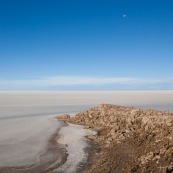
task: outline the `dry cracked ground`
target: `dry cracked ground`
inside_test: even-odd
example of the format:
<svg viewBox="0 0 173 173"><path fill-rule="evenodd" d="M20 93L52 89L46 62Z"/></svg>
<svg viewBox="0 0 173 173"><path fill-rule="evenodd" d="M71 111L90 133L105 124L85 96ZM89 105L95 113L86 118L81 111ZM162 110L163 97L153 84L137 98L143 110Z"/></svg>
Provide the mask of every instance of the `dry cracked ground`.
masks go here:
<svg viewBox="0 0 173 173"><path fill-rule="evenodd" d="M173 114L159 111L155 110L146 110L138 109L131 107L118 106L106 104L104 104L92 109L85 112L81 112L75 115L76 116L64 115L57 118L67 122L83 125L89 128L94 129L98 131L98 135L94 136L88 136L88 138L92 140L100 146L100 152L94 154L89 163L88 169L83 171L86 173L161 173L165 172L169 173L173 172L172 168L173 164Z"/></svg>

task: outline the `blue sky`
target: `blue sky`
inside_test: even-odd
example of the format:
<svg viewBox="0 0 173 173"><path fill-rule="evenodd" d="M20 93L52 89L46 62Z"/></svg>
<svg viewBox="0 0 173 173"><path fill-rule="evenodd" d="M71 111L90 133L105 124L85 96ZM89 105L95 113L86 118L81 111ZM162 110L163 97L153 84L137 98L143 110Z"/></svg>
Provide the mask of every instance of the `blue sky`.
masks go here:
<svg viewBox="0 0 173 173"><path fill-rule="evenodd" d="M66 90L129 89L173 89L173 72L172 68L173 62L173 0L24 0L0 0L0 90Z"/></svg>

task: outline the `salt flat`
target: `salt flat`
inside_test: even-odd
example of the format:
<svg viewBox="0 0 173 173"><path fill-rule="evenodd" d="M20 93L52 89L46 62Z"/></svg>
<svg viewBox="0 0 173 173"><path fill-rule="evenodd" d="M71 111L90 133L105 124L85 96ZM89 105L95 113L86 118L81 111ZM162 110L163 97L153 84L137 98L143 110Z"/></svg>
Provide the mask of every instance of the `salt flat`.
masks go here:
<svg viewBox="0 0 173 173"><path fill-rule="evenodd" d="M144 108L151 108L163 110L168 110L173 112L173 91L58 91L56 92L0 92L0 154L1 152L0 161L0 167L9 166L20 166L28 164L32 164L38 161L39 155L44 152L47 144L47 141L50 137L60 126L59 122L57 122L54 118L57 114L79 112L95 106L99 104L106 103L117 104L115 105L134 106Z"/></svg>

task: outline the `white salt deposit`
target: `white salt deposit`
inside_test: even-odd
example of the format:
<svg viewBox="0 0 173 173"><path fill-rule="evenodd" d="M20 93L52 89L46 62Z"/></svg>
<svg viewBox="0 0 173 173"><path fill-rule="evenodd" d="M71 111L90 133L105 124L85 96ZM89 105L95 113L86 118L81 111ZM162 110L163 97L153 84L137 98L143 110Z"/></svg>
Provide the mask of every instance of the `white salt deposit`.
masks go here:
<svg viewBox="0 0 173 173"><path fill-rule="evenodd" d="M84 129L82 126L69 124L69 126L62 127L59 134L60 134L61 139L57 141L64 144L67 144L67 153L69 154L67 158L67 160L64 165L62 165L58 170L57 168L57 172L73 173L77 173L76 172L79 167L80 170L80 166L79 164L85 163L87 160L87 152L86 154L85 149L87 146L87 139L83 136L90 135L94 135L97 133L89 129Z"/></svg>

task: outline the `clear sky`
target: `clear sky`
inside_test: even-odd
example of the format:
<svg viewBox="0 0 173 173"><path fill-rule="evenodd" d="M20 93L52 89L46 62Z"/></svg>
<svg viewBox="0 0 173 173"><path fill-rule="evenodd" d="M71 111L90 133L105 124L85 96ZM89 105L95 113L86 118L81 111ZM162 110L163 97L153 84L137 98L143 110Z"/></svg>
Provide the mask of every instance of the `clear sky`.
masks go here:
<svg viewBox="0 0 173 173"><path fill-rule="evenodd" d="M0 0L0 90L59 90L116 89L173 89L173 0Z"/></svg>

